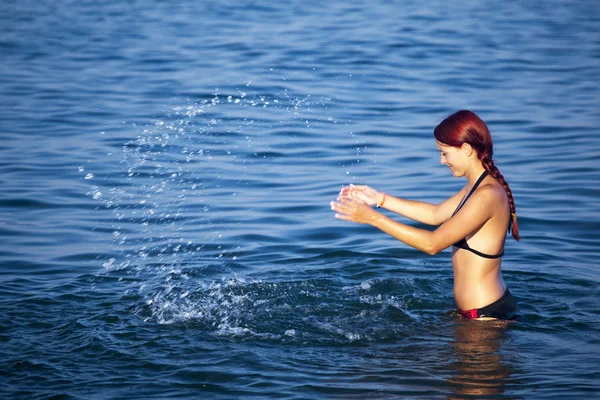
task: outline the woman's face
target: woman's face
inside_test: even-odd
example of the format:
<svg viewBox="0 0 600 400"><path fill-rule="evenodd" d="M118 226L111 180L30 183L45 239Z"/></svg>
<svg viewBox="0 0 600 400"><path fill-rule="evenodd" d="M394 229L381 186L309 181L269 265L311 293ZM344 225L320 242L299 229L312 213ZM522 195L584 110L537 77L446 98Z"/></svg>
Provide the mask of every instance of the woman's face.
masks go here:
<svg viewBox="0 0 600 400"><path fill-rule="evenodd" d="M448 166L454 176L457 177L464 176L466 171L467 163L467 158L465 154L460 147L448 146L436 141L436 144L441 156L440 161L441 164Z"/></svg>

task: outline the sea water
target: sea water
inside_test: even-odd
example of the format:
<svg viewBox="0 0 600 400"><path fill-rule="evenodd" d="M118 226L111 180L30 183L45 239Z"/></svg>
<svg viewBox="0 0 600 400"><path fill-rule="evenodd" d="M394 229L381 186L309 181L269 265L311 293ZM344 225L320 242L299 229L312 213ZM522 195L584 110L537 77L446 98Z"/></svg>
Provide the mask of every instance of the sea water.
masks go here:
<svg viewBox="0 0 600 400"><path fill-rule="evenodd" d="M0 210L0 394L6 399L321 398L591 398L600 395L599 307L600 195L599 141L600 17L594 2L513 2L293 1L268 2L200 1L22 1L0 4L0 122ZM450 250L427 256L370 227L336 220L329 206L343 184L366 184L396 196L439 203L465 185L440 164L432 130L443 118L459 109L472 109L488 123L494 139L496 163L514 192L522 238L519 243L507 238L503 277L520 304L522 318L514 324L465 322L455 315Z"/></svg>

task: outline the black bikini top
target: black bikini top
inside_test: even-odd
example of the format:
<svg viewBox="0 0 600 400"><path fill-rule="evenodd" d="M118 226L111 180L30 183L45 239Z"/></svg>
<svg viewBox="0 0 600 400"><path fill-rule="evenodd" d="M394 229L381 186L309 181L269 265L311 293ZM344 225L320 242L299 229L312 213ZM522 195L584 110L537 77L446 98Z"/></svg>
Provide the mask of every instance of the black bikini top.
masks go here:
<svg viewBox="0 0 600 400"><path fill-rule="evenodd" d="M481 257L491 259L501 258L504 254L504 249L500 254L494 255L490 255L482 253L474 249L470 248L465 238L464 238L453 244L453 246L463 249L467 250ZM483 180L489 173L489 171L485 170L478 179L470 191L461 202L452 215L453 216L458 212L478 187Z"/></svg>

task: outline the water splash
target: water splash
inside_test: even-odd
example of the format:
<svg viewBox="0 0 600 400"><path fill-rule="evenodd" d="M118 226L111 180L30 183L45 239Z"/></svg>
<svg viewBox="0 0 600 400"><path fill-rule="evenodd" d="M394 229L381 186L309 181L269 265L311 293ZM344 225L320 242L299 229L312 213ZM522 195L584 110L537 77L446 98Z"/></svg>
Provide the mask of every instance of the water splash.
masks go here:
<svg viewBox="0 0 600 400"><path fill-rule="evenodd" d="M196 322L221 334L237 336L275 335L279 338L298 338L303 329L285 325L289 310L295 303L294 292L282 293L276 283L242 280L235 270L244 269L242 253L244 243L219 215L227 210L237 192L227 193L225 188L252 184L247 168L259 157L256 147L271 149L278 136L294 132L312 133L305 125L336 124L338 119L331 108L333 100L328 96L292 95L285 89L273 96L247 93L249 85L235 94L223 94L217 88L209 98L175 107L167 114L142 127L134 126L135 138L126 141L121 145L120 173L101 180L94 177L104 175L83 165L78 168L84 179L93 182L88 194L112 215L111 237L113 254L102 263L106 274L117 276L127 288L141 294L144 304L135 310L143 319L164 323ZM281 313L281 327L264 329L251 321L264 318L264 304L270 305L270 312ZM215 274L225 275L224 281L214 281Z"/></svg>
<svg viewBox="0 0 600 400"><path fill-rule="evenodd" d="M237 95L224 95L216 88L212 98L175 107L166 115L141 129L135 138L122 144L122 159L118 161L124 168L111 187L101 187L97 182L87 193L112 211L115 221L113 236L114 249L119 257L129 256L127 261L121 260L110 264L114 269L132 266L132 257L145 261L148 256L164 261L167 256L176 260L184 249L194 252L202 251L208 243L219 243L220 231L216 225L214 216L198 221L198 208L207 216L216 206L211 191L219 187L227 168L243 167L244 158L253 146L253 138L261 135L255 131L265 126L257 124L257 119L272 120L271 114L287 115L287 119L279 119L282 125L304 120L307 115L314 115L313 109L324 106L331 99L324 97L318 101L312 101L310 96L291 96L286 88L279 97L259 94L250 97L247 92L239 90ZM272 110L262 114L246 110L259 106L265 108L270 106ZM92 180L94 175L82 166L77 169L85 175L84 179ZM222 257L226 250L223 246L220 253L213 256ZM194 220L194 229L185 229Z"/></svg>
<svg viewBox="0 0 600 400"><path fill-rule="evenodd" d="M238 277L224 277L219 280L206 281L194 279L194 270L172 270L169 279L135 311L146 321L152 321L162 324L192 324L202 331L222 336L259 340L348 343L349 342L376 341L405 334L414 322L424 320L405 311L416 303L414 296L403 291L413 284L407 280L387 280L342 287L335 278L269 282L258 279L246 279ZM399 296L388 293L399 290Z"/></svg>

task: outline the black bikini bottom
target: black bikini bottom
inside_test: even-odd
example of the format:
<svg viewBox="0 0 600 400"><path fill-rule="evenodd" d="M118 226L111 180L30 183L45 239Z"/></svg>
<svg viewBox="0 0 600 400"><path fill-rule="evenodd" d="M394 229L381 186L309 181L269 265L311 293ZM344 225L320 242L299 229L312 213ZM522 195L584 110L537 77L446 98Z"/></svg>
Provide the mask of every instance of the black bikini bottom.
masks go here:
<svg viewBox="0 0 600 400"><path fill-rule="evenodd" d="M491 304L481 308L468 310L459 310L460 314L465 318L469 319L485 317L494 318L505 320L517 319L519 309L516 300L507 288L505 292L501 298Z"/></svg>

